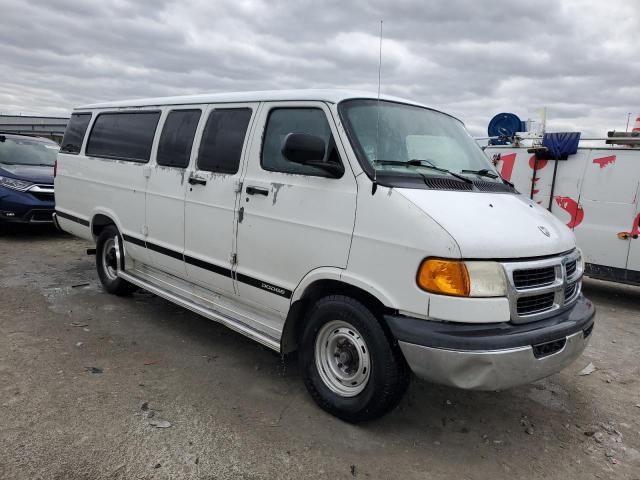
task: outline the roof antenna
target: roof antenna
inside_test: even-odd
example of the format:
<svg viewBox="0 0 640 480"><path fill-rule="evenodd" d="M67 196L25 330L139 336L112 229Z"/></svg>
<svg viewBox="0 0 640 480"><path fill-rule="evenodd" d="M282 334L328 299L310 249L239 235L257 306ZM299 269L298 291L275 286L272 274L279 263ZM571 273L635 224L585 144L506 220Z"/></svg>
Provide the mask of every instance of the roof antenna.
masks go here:
<svg viewBox="0 0 640 480"><path fill-rule="evenodd" d="M382 51L383 20L380 20L379 48L378 82L377 99L377 106L376 135L376 160L378 156L379 146L379 127L380 105L381 83L381 73ZM377 189L377 170L374 164L374 175L372 187L372 195L374 195Z"/></svg>

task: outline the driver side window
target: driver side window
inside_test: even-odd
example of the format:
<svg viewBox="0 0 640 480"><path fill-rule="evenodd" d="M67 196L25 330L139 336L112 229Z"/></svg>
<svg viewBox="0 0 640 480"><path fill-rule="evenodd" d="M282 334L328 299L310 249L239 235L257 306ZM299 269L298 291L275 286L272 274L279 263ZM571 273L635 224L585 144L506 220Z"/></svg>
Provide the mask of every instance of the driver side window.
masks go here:
<svg viewBox="0 0 640 480"><path fill-rule="evenodd" d="M328 121L323 110L316 108L276 108L270 111L265 129L261 159L261 165L264 170L278 172L327 177L327 173L322 169L289 161L282 153L282 145L287 135L291 133L302 133L317 136L324 140L326 147L324 161L328 162L341 163Z"/></svg>

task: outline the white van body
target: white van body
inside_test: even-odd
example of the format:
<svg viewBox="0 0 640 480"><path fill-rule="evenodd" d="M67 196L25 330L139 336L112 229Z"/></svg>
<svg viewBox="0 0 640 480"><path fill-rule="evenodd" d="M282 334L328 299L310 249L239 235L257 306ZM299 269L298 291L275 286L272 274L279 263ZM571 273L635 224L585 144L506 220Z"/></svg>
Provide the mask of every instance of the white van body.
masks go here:
<svg viewBox="0 0 640 480"><path fill-rule="evenodd" d="M309 388L321 407L352 422L373 417L393 408L397 398L375 408L364 401L370 384L378 381L377 352L377 335L388 339L398 373L405 361L418 377L463 388L497 390L532 381L555 373L576 359L585 348L593 325L594 307L580 292L583 263L572 232L560 220L489 173L470 175L430 167L432 163L382 166L385 160L366 161L384 137L388 139L388 150L434 150L470 152L466 139L483 155L459 121L411 101L367 93L335 90L304 90L202 95L104 103L75 108L57 163L55 222L65 231L98 244L97 266L107 290L117 279L145 289L225 325L279 352L286 353L305 346L309 317L319 325L311 340ZM410 134L396 142L392 119L407 114L441 130L438 135ZM378 333L359 332L368 326L341 314L340 303L352 300L372 314ZM343 325L327 331L314 308L323 300L322 308L333 308ZM188 153L180 167L158 164L176 144ZM135 122L146 125L147 150L130 145L127 130L143 129ZM170 131L178 123L194 137L188 151ZM134 161L109 153L111 148L141 154ZM388 108L375 120L379 138L371 139L375 109ZM427 284L464 293L437 294ZM490 169L490 161L471 152L475 162ZM220 163L237 157L236 171ZM321 356L330 345L336 360ZM325 162L309 161L316 149ZM286 163L297 155L304 157L301 164ZM107 226L112 238L99 238ZM398 379L393 389L407 388ZM228 130L241 123L243 132ZM316 369L321 380L313 384ZM120 130L117 140L108 136Z"/></svg>

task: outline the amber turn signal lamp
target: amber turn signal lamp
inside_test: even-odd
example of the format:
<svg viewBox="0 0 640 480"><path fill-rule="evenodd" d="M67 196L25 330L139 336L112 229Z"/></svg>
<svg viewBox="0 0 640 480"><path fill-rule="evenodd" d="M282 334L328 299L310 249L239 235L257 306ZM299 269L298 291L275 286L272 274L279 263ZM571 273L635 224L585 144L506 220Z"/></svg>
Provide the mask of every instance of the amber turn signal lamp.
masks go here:
<svg viewBox="0 0 640 480"><path fill-rule="evenodd" d="M431 293L458 296L469 296L470 290L470 283L469 274L464 263L460 261L439 259L424 259L419 268L417 276L417 283L420 288Z"/></svg>

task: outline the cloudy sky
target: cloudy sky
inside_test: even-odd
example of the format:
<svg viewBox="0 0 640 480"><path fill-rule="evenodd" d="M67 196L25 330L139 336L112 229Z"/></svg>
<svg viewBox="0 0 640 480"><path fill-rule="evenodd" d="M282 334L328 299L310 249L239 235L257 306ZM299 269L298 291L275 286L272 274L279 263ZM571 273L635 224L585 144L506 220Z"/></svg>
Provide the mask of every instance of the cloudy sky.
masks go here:
<svg viewBox="0 0 640 480"><path fill-rule="evenodd" d="M609 129L625 129L627 112L640 113L640 1L634 0L299 0L0 0L0 113L67 114L73 106L103 100L209 92L320 87L351 87L376 91L377 84L379 20L383 19L382 91L386 93L412 98L459 116L475 136L485 134L488 122L495 113L511 110L523 118L538 118L541 106L548 106L548 124L551 130L577 130L602 135Z"/></svg>

